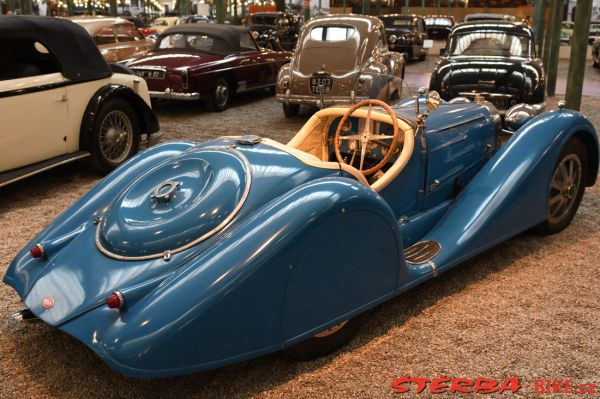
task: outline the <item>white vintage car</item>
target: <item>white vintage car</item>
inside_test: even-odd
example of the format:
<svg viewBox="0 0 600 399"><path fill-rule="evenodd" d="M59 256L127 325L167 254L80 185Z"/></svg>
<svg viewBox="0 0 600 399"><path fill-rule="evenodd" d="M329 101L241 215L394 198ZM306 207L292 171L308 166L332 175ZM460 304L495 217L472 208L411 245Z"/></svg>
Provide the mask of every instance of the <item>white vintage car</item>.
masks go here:
<svg viewBox="0 0 600 399"><path fill-rule="evenodd" d="M64 163L88 157L103 173L112 170L137 152L143 135L150 145L157 141L159 124L152 110L145 81L132 74L125 68L107 64L89 34L81 27L69 21L44 17L5 16L0 18L0 128L0 187Z"/></svg>

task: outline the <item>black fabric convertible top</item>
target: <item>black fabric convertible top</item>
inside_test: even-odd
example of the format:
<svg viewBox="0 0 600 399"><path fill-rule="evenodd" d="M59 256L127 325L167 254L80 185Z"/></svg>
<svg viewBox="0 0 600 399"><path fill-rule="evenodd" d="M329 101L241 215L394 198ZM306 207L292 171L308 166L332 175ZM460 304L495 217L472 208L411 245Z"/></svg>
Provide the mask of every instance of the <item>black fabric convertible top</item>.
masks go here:
<svg viewBox="0 0 600 399"><path fill-rule="evenodd" d="M240 34L244 33L248 34L249 32L248 28L223 24L185 24L187 25L175 26L164 31L161 37L166 35L175 33L188 34L201 34L219 38L219 40L226 48L221 49L222 53L240 52ZM160 37L156 42L160 43Z"/></svg>
<svg viewBox="0 0 600 399"><path fill-rule="evenodd" d="M51 17L27 16L0 16L0 42L7 43L20 38L30 38L44 45L54 57L56 62L60 65L62 74L69 79L75 81L82 81L99 79L109 77L112 73L92 38L84 28L70 21Z"/></svg>

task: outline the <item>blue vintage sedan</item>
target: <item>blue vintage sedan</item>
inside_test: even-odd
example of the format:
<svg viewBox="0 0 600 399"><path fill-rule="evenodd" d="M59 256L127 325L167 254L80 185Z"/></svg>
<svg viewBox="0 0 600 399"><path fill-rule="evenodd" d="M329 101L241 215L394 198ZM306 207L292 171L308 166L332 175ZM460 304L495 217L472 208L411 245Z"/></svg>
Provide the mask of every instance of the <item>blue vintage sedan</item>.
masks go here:
<svg viewBox="0 0 600 399"><path fill-rule="evenodd" d="M561 109L537 115L531 106L521 105L508 112L503 126L497 110L487 102L440 103L439 97L432 93L391 106L371 99L352 106L322 109L313 116L287 145L255 136L224 137L207 142L169 142L144 151L113 172L32 240L15 258L4 277L28 307L15 315L19 319L37 318L70 334L91 348L114 370L138 377L165 377L215 368L283 349L296 358L310 358L333 351L352 338L365 311L532 227L545 234L557 233L569 225L578 208L586 186L592 186L597 178L599 153L597 135L590 121L577 112Z"/></svg>

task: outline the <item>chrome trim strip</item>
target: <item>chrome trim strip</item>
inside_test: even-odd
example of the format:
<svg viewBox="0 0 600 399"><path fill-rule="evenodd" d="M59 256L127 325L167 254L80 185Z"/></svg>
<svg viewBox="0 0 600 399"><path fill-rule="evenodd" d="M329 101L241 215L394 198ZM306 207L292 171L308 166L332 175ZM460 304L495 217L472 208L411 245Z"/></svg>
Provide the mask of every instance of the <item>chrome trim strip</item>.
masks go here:
<svg viewBox="0 0 600 399"><path fill-rule="evenodd" d="M170 91L149 91L150 98L157 99L167 99L188 100L192 101L200 99L200 95L198 92L186 93L181 93Z"/></svg>
<svg viewBox="0 0 600 399"><path fill-rule="evenodd" d="M100 241L100 231L104 224L104 220L97 225L95 237L96 246L106 256L119 260L128 260L132 261L154 259L164 257L166 252L172 255L183 251L207 239L226 227L237 214L245 203L249 193L252 180L252 176L249 163L244 154L234 148L228 147L211 147L211 149L215 149L227 151L237 156L243 163L246 176L246 185L243 194L238 203L231 213L217 226L195 240L181 247L164 251L154 254L142 256L126 256L115 254L103 247Z"/></svg>
<svg viewBox="0 0 600 399"><path fill-rule="evenodd" d="M1 187L26 178L53 168L61 165L85 158L91 155L91 153L87 152L86 153L66 159L60 162L55 163L28 173L0 183L0 187Z"/></svg>

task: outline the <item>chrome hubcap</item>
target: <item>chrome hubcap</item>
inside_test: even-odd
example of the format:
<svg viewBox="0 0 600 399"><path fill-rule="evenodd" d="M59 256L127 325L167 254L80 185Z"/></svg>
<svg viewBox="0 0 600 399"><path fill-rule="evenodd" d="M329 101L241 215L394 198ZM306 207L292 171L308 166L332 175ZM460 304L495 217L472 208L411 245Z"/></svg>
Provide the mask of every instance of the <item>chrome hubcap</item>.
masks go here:
<svg viewBox="0 0 600 399"><path fill-rule="evenodd" d="M562 159L555 171L552 180L549 201L549 220L552 222L559 222L572 208L575 201L581 183L582 173L580 160L575 154L571 154Z"/></svg>
<svg viewBox="0 0 600 399"><path fill-rule="evenodd" d="M227 84L223 82L219 82L215 90L215 94L216 102L219 106L223 106L226 104L228 97L228 89Z"/></svg>
<svg viewBox="0 0 600 399"><path fill-rule="evenodd" d="M125 160L131 149L133 142L133 130L131 122L128 117L124 112L115 109L107 114L101 124L100 137L100 149L104 157L108 160L115 163L119 163Z"/></svg>

